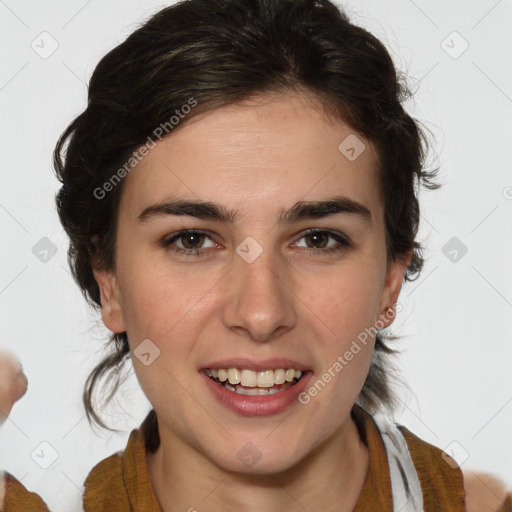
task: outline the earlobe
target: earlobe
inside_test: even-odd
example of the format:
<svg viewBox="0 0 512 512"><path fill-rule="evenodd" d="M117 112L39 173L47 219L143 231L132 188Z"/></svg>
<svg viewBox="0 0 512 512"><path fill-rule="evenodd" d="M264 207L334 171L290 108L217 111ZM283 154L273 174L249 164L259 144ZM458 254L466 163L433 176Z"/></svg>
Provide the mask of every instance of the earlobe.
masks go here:
<svg viewBox="0 0 512 512"><path fill-rule="evenodd" d="M94 269L93 272L100 291L101 311L103 322L108 329L115 333L120 333L126 330L124 325L119 290L115 274L111 271L105 271Z"/></svg>

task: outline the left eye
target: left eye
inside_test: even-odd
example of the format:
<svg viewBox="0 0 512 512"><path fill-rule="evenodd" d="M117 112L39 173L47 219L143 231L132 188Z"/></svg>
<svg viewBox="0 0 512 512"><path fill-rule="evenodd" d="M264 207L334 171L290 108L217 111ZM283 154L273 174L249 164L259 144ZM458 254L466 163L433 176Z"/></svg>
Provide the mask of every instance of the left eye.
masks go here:
<svg viewBox="0 0 512 512"><path fill-rule="evenodd" d="M305 240L309 238L314 245L322 244L322 240L334 239L339 244L329 247L330 248L313 249L312 252L321 253L339 251L350 247L350 243L347 237L341 233L336 232L327 230L311 229L303 233L301 239Z"/></svg>
<svg viewBox="0 0 512 512"><path fill-rule="evenodd" d="M180 232L168 239L162 241L164 247L170 246L177 240L186 240L185 244L182 243L183 247L176 247L175 250L176 253L182 253L188 255L199 255L203 252L189 246L202 245L205 238L211 239L210 235L206 231L194 230L185 230Z"/></svg>
<svg viewBox="0 0 512 512"><path fill-rule="evenodd" d="M184 230L177 233L169 238L162 241L162 246L167 247L175 245L174 252L189 255L201 256L205 252L199 249L195 246L203 246L205 239L209 239L212 243L210 248L216 245L213 241L209 232L200 230ZM303 233L299 240L310 240L313 245L324 245L324 242L330 238L339 243L329 247L322 247L315 249L307 249L309 253L323 254L342 250L350 247L350 243L347 237L341 233L328 230L311 229ZM174 242L182 240L181 247Z"/></svg>

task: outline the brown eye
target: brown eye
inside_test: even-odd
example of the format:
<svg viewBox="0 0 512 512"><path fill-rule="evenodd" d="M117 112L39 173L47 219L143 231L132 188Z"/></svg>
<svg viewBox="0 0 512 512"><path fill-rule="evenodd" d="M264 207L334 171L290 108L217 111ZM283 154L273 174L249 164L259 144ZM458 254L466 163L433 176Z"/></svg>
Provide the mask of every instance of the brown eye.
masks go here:
<svg viewBox="0 0 512 512"><path fill-rule="evenodd" d="M205 235L200 233L191 232L180 236L179 239L183 241L183 245L185 249L189 250L193 249L197 249L195 245L201 245L204 241Z"/></svg>
<svg viewBox="0 0 512 512"><path fill-rule="evenodd" d="M312 244L316 246L320 245L321 246L316 248L324 248L327 244L330 237L330 235L325 232L313 232L306 235L305 236L305 240L311 240Z"/></svg>
<svg viewBox="0 0 512 512"><path fill-rule="evenodd" d="M311 229L304 233L301 238L305 240L309 252L314 253L322 254L340 251L350 247L350 243L347 237L341 233L328 230ZM328 247L329 239L335 240L339 244ZM317 248L310 249L310 246L316 246Z"/></svg>
<svg viewBox="0 0 512 512"><path fill-rule="evenodd" d="M163 248L175 246L174 249L176 253L180 253L186 255L190 255L201 256L205 252L198 249L202 249L206 239L211 239L211 238L208 232L199 230L184 230L164 240L163 239L162 244ZM179 244L175 244L176 241L181 242L181 248ZM212 240L213 246L216 245Z"/></svg>

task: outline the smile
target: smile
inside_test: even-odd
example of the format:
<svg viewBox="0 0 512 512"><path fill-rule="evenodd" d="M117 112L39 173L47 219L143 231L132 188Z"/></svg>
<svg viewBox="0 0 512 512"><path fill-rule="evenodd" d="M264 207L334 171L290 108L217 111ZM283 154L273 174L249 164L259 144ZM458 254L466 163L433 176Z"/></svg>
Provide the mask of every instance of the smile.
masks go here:
<svg viewBox="0 0 512 512"><path fill-rule="evenodd" d="M254 396L260 396L277 394L295 385L301 380L303 373L301 370L289 369L282 369L258 371L254 371L247 369L228 368L230 369L205 369L205 374L213 381L227 390L241 395Z"/></svg>

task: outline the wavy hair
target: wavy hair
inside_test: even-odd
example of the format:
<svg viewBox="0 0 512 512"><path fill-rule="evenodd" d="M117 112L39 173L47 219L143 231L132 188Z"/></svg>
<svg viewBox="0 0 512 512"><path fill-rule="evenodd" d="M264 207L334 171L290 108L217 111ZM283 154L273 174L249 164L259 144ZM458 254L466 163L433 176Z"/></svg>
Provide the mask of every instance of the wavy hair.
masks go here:
<svg viewBox="0 0 512 512"><path fill-rule="evenodd" d="M99 288L93 274L93 264L104 270L115 270L115 243L118 207L123 185L123 180L100 200L94 192L106 182L154 132L155 128L165 123L193 97L198 103L169 136L196 115L261 94L282 93L292 90L313 93L333 118L344 121L375 144L379 155L379 179L385 214L387 256L389 261L396 261L413 251L403 280L413 281L423 268L422 245L416 240L420 214L418 196L420 185L432 190L439 187L434 181L437 170L425 170L425 157L429 146L424 128L404 111L403 103L412 95L403 74L397 71L385 46L369 32L351 22L346 13L328 0L185 0L160 10L99 61L89 82L87 108L71 122L58 141L54 153L54 169L62 187L56 198L59 218L69 238L68 261L74 278L87 302L98 311L101 306ZM103 381L112 387L104 402L109 403L121 382L122 369L130 353L127 333L113 333L105 345L107 353L86 379L83 400L88 419L111 431L95 410L92 400L96 387ZM389 357L397 351L388 345L397 338L379 330L368 376L357 402L371 412L396 404L390 383L392 363Z"/></svg>

